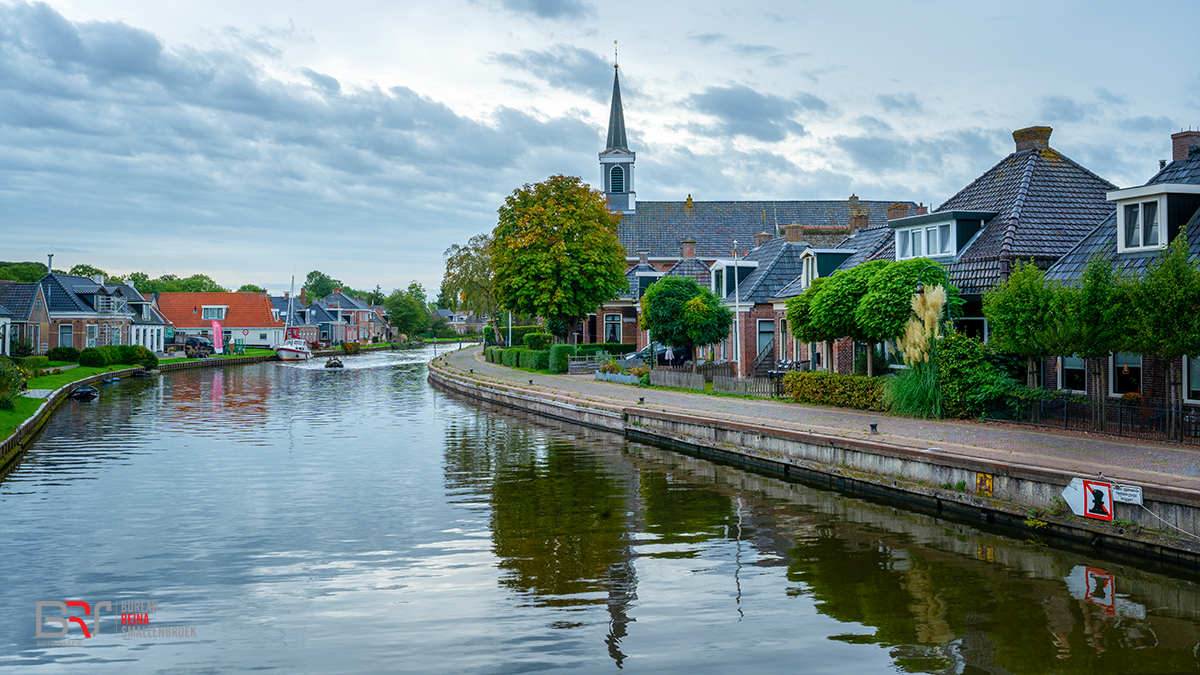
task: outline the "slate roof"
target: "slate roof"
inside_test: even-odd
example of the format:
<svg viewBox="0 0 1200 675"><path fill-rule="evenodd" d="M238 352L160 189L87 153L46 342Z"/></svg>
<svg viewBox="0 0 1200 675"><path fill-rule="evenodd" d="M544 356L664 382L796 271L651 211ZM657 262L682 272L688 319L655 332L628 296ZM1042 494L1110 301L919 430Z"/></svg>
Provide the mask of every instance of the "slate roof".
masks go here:
<svg viewBox="0 0 1200 675"><path fill-rule="evenodd" d="M129 302L138 303L147 302L134 287L121 283L106 283L102 286L97 284L90 278L57 273L48 274L39 281L45 295L48 308L51 313L95 313L95 307L79 296L95 294L101 290L110 295L117 295Z"/></svg>
<svg viewBox="0 0 1200 675"><path fill-rule="evenodd" d="M1192 147L1189 150L1189 156L1185 159L1173 161L1165 166L1145 184L1173 183L1200 184L1200 148Z"/></svg>
<svg viewBox="0 0 1200 675"><path fill-rule="evenodd" d="M339 290L336 291L316 302L323 308L328 309L336 302L340 309L359 311L371 311L368 304L353 297L347 295Z"/></svg>
<svg viewBox="0 0 1200 675"><path fill-rule="evenodd" d="M758 267L740 283L739 293L741 302L767 303L801 274L802 270L800 255L809 246L803 242L790 242L783 238L776 237L749 252L744 259L758 261ZM732 302L732 296L726 296L726 300Z"/></svg>
<svg viewBox="0 0 1200 675"><path fill-rule="evenodd" d="M711 271L710 267L698 258L693 257L682 259L666 272L666 276L690 278L696 281L700 285L705 288L709 287L711 282Z"/></svg>
<svg viewBox="0 0 1200 675"><path fill-rule="evenodd" d="M20 282L4 280L0 282L0 304L8 308L14 318L22 321L27 320L32 310L32 306L36 296L38 284L34 282Z"/></svg>
<svg viewBox="0 0 1200 675"><path fill-rule="evenodd" d="M886 226L878 227L859 230L851 237L843 241L833 248L840 249L852 249L856 252L845 260L838 269L848 269L873 258L876 254L893 241L893 228Z"/></svg>
<svg viewBox="0 0 1200 675"><path fill-rule="evenodd" d="M293 327L304 326L313 326L316 324L308 323L300 318L299 310L305 309L305 306L299 303L299 299L295 297L291 298L292 309L290 316L288 312L289 298L282 296L270 296L270 300L273 308L279 311L279 315L286 325Z"/></svg>
<svg viewBox="0 0 1200 675"><path fill-rule="evenodd" d="M997 213L947 268L952 281L963 295L979 295L1000 282L1001 260L1033 259L1043 270L1064 255L1115 211L1113 204L1106 200L1106 193L1118 188L1048 146L1013 152L934 211L984 211ZM870 259L895 259L894 241L889 239Z"/></svg>
<svg viewBox="0 0 1200 675"><path fill-rule="evenodd" d="M0 305L0 317L12 317L14 314L2 305Z"/></svg>
<svg viewBox="0 0 1200 675"><path fill-rule="evenodd" d="M333 324L338 323L347 323L344 321L339 321L335 315L319 305L315 302L307 307L310 324L315 325L325 323Z"/></svg>
<svg viewBox="0 0 1200 675"><path fill-rule="evenodd" d="M618 296L623 299L638 299L640 296L640 281L637 272L650 272L656 274L660 274L656 268L646 263L638 263L625 272L625 276L628 286L628 292Z"/></svg>
<svg viewBox="0 0 1200 675"><path fill-rule="evenodd" d="M226 327L283 327L283 322L275 320L271 311L273 302L267 297L259 293L215 292L166 292L157 294L159 312L178 328L206 328L211 326L211 320L203 320L201 308L205 306L227 306L225 318L221 323Z"/></svg>
<svg viewBox="0 0 1200 675"><path fill-rule="evenodd" d="M814 227L844 228L847 235L852 215L867 215L867 229L886 225L888 207L896 203L891 201L808 200L804 201L693 201L690 205L685 201L639 201L636 205L636 213L623 215L618 228L618 237L629 258L646 249L651 257L679 258L683 241L690 239L696 241L696 256L708 259L730 257L734 239L739 242L739 248L748 249L753 245L754 235L766 231L779 236L779 228L792 224ZM916 203L902 201L914 207Z"/></svg>

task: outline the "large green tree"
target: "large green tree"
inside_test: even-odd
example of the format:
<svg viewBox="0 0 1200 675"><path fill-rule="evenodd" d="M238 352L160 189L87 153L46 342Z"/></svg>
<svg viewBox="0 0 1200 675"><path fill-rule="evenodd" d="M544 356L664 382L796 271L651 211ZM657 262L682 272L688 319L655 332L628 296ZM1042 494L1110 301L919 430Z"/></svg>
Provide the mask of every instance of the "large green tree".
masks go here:
<svg viewBox="0 0 1200 675"><path fill-rule="evenodd" d="M326 274L317 270L313 270L307 275L304 286L307 290L306 297L311 301L321 299L331 294L334 289L343 285L341 281L333 278Z"/></svg>
<svg viewBox="0 0 1200 675"><path fill-rule="evenodd" d="M1099 253L1089 261L1077 284L1061 288L1051 311L1059 318L1063 330L1062 355L1075 355L1084 359L1089 366L1090 390L1099 410L1096 420L1102 420L1104 412L1103 399L1102 369L1093 364L1120 350L1128 335L1129 307L1124 298L1126 286L1116 273L1111 260Z"/></svg>
<svg viewBox="0 0 1200 675"><path fill-rule="evenodd" d="M221 286L205 274L198 274L182 279L172 274L165 274L156 279L152 279L146 274L139 271L129 274L127 282L131 284L141 293L145 295L164 292L228 292L226 288Z"/></svg>
<svg viewBox="0 0 1200 675"><path fill-rule="evenodd" d="M888 262L870 276L866 293L862 295L856 307L854 319L860 338L869 343L887 342L899 338L904 332L906 323L912 315L912 297L922 271L926 271L922 281L931 286L943 285L947 290L949 307L952 314L957 312L962 303L957 288L949 283L949 277L940 265L924 258ZM873 374L872 362L868 360L869 373ZM873 355L873 349L868 353Z"/></svg>
<svg viewBox="0 0 1200 675"><path fill-rule="evenodd" d="M403 333L411 335L422 332L430 326L430 315L426 305L426 297L424 287L415 280L405 290L397 289L390 294L385 303L389 323Z"/></svg>
<svg viewBox="0 0 1200 675"><path fill-rule="evenodd" d="M47 268L45 264L34 262L0 262L0 280L8 280L29 283L38 281L45 276L47 272Z"/></svg>
<svg viewBox="0 0 1200 675"><path fill-rule="evenodd" d="M1062 303L1055 297L1061 292L1059 283L1046 279L1043 271L1030 262L1019 262L1007 280L987 292L983 299L984 314L989 323L991 344L997 351L1025 357L1027 361L1027 386L1037 388L1035 362L1040 357L1061 352L1064 341L1060 317L1054 315L1053 308Z"/></svg>
<svg viewBox="0 0 1200 675"><path fill-rule="evenodd" d="M485 233L474 236L464 245L455 244L446 249L444 256L446 266L438 302L440 307L457 310L461 309L491 319L497 342L501 339L496 326L499 310L495 292L495 279L492 260L492 234Z"/></svg>
<svg viewBox="0 0 1200 675"><path fill-rule="evenodd" d="M237 292L242 293L263 293L266 289L256 285L247 283L249 284L244 284L237 289Z"/></svg>
<svg viewBox="0 0 1200 675"><path fill-rule="evenodd" d="M692 348L693 373L696 371L697 359L696 347L716 343L728 336L733 320L733 314L710 290L701 287L693 278L665 277L652 284L641 298L640 327L651 332L654 339L668 345Z"/></svg>
<svg viewBox="0 0 1200 675"><path fill-rule="evenodd" d="M580 178L556 175L540 183L526 185L512 193L499 210L499 221L493 233L492 262L495 275L495 296L500 306L511 311L571 322L617 296L624 283L625 253L616 236L619 216L608 211L603 194L588 187Z"/></svg>
<svg viewBox="0 0 1200 675"><path fill-rule="evenodd" d="M829 277L818 277L811 282L806 290L800 295L789 299L786 303L786 313L791 333L802 342L811 343L824 343L828 345L841 336L828 333L828 326L823 322L814 321L814 312L813 307L814 301L821 293L825 284L829 281ZM832 353L830 348L827 352Z"/></svg>
<svg viewBox="0 0 1200 675"><path fill-rule="evenodd" d="M1190 260L1190 250L1185 235L1181 234L1172 241L1162 256L1153 262L1144 276L1130 284L1127 296L1132 309L1128 350L1143 354L1155 354L1162 360L1169 385L1168 398L1171 405L1175 403L1175 384L1181 382L1177 369L1183 357L1200 353L1200 260Z"/></svg>
<svg viewBox="0 0 1200 675"><path fill-rule="evenodd" d="M829 336L830 340L846 337L859 341L870 341L870 336L861 328L856 316L858 305L867 291L871 278L890 262L879 260L864 263L832 274L811 301L811 322L819 333ZM873 376L873 348L868 350L868 374Z"/></svg>

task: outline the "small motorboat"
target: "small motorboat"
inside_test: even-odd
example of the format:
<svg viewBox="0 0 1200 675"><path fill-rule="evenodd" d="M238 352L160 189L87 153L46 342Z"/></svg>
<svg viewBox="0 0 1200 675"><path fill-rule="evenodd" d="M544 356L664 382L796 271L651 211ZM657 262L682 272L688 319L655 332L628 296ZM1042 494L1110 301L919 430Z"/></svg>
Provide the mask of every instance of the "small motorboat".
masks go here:
<svg viewBox="0 0 1200 675"><path fill-rule="evenodd" d="M326 362L324 366L326 368L344 368L344 365L341 360L337 357L330 357Z"/></svg>
<svg viewBox="0 0 1200 675"><path fill-rule="evenodd" d="M72 390L68 397L77 401L91 401L95 399L99 396L99 390L94 387L87 385L83 385Z"/></svg>
<svg viewBox="0 0 1200 675"><path fill-rule="evenodd" d="M120 381L118 377L107 377L100 380L104 384L114 384Z"/></svg>

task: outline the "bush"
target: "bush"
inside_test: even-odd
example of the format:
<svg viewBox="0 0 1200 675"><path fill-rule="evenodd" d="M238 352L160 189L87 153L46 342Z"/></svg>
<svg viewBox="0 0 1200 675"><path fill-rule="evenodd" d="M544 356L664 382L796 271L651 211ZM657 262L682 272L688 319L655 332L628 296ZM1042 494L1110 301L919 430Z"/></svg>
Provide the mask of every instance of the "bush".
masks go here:
<svg viewBox="0 0 1200 675"><path fill-rule="evenodd" d="M551 346L549 352L549 370L555 373L564 373L568 371L569 365L569 358L575 354L575 350L571 345L565 344L557 344Z"/></svg>
<svg viewBox="0 0 1200 675"><path fill-rule="evenodd" d="M549 350L520 350L520 367L539 370L546 370L549 366L549 358L550 354Z"/></svg>
<svg viewBox="0 0 1200 675"><path fill-rule="evenodd" d="M826 372L813 372L791 371L784 377L784 385L786 393L799 403L826 405L864 410L882 411L886 409L883 400L884 380Z"/></svg>
<svg viewBox="0 0 1200 675"><path fill-rule="evenodd" d="M86 348L80 353L79 363L81 366L92 367L102 367L108 364L104 355L100 348Z"/></svg>
<svg viewBox="0 0 1200 675"><path fill-rule="evenodd" d="M344 354L349 355L354 355L359 354L361 350L361 346L359 344L351 342L344 342L341 344L341 348Z"/></svg>
<svg viewBox="0 0 1200 675"><path fill-rule="evenodd" d="M151 351L145 347L140 345L136 347L136 359L132 364L142 366L144 370L150 371L158 369L158 357Z"/></svg>
<svg viewBox="0 0 1200 675"><path fill-rule="evenodd" d="M942 403L946 417L959 418L975 418L981 415L997 387L1009 379L991 362L991 349L980 340L955 332L951 332L938 342L937 349L938 378L942 394Z"/></svg>
<svg viewBox="0 0 1200 675"><path fill-rule="evenodd" d="M510 348L503 350L502 358L502 365L510 367L516 367L519 365L520 353L526 350L519 348Z"/></svg>
<svg viewBox="0 0 1200 675"><path fill-rule="evenodd" d="M18 365L9 360L0 360L0 398L7 398L9 400L23 389L24 385L28 378L29 373Z"/></svg>
<svg viewBox="0 0 1200 675"><path fill-rule="evenodd" d="M633 343L600 343L596 344L584 344L579 346L579 355L591 355L602 351L610 354L621 355L633 352L637 350L637 345Z"/></svg>
<svg viewBox="0 0 1200 675"><path fill-rule="evenodd" d="M941 418L943 414L942 393L939 386L937 369L932 361L919 361L913 366L900 372L894 377L885 379L884 399L889 409L898 414L919 418Z"/></svg>
<svg viewBox="0 0 1200 675"><path fill-rule="evenodd" d="M21 359L20 365L26 370L35 374L40 370L48 368L50 359L46 356L29 356Z"/></svg>
<svg viewBox="0 0 1200 675"><path fill-rule="evenodd" d="M553 340L553 336L549 333L529 333L523 336L523 342L526 348L533 350L548 350Z"/></svg>
<svg viewBox="0 0 1200 675"><path fill-rule="evenodd" d="M118 364L134 364L138 361L139 355L139 346L135 345L120 345L114 347L116 354L115 359L111 361L109 365Z"/></svg>
<svg viewBox="0 0 1200 675"><path fill-rule="evenodd" d="M49 360L76 363L78 363L81 351L72 347L56 347L49 350L46 355Z"/></svg>
<svg viewBox="0 0 1200 675"><path fill-rule="evenodd" d="M25 338L14 341L12 347L12 355L18 357L25 357L33 354L34 348L31 339L27 338Z"/></svg>
<svg viewBox="0 0 1200 675"><path fill-rule="evenodd" d="M10 410L14 408L15 404L14 400L12 396L0 396L0 410Z"/></svg>

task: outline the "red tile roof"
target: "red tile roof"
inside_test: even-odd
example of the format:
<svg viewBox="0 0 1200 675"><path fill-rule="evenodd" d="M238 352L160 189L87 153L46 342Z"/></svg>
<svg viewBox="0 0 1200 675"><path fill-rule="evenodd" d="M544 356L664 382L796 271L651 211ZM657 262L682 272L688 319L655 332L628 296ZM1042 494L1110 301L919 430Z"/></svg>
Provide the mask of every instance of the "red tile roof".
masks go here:
<svg viewBox="0 0 1200 675"><path fill-rule="evenodd" d="M228 306L225 317L222 322L223 326L232 328L251 327L255 328L272 327L283 327L283 322L274 319L272 313L272 304L268 296L257 293L187 293L159 293L158 298L158 308L167 320L179 328L211 328L211 320L202 320L202 306Z"/></svg>

